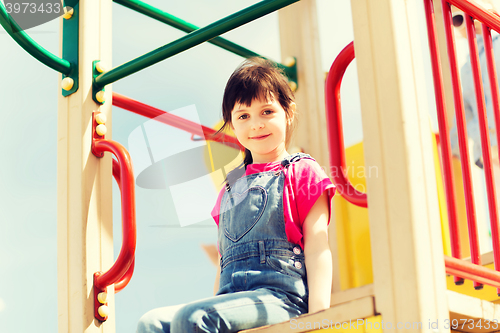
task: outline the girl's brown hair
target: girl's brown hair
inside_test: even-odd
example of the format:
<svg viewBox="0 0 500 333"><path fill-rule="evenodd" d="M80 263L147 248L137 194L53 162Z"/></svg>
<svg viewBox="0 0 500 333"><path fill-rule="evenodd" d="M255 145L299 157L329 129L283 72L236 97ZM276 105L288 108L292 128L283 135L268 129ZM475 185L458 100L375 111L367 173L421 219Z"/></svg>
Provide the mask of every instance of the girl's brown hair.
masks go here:
<svg viewBox="0 0 500 333"><path fill-rule="evenodd" d="M241 104L250 107L253 100L277 100L285 111L287 120L286 137L285 145L288 146L294 127L294 110L291 106L295 99L292 91L289 86L286 78L279 68L278 68L271 62L262 58L249 58L240 65L233 73L227 82L223 97L222 106L222 112L224 124L217 133L222 131L226 128L231 125L231 112L236 104ZM252 164L253 160L250 150L245 149L245 157L241 169L244 170L248 164Z"/></svg>

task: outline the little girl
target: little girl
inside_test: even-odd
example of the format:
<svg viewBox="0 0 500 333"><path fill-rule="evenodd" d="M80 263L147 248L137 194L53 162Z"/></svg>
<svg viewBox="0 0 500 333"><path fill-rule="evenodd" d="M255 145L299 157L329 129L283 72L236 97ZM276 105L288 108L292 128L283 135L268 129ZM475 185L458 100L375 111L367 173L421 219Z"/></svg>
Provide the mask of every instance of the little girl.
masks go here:
<svg viewBox="0 0 500 333"><path fill-rule="evenodd" d="M332 269L332 260L327 237L331 200L336 189L317 162L308 155L300 153L289 155L286 148L292 133L295 109L294 96L281 72L266 60L256 58L245 61L232 75L225 88L222 107L224 123L222 128L231 127L240 143L246 148L243 166L227 174L226 185L219 194L212 215L218 227L218 243L220 259L215 288L216 296L180 306L162 308L150 311L140 319L138 333L149 332L233 332L286 321L299 315L328 308L330 304Z"/></svg>

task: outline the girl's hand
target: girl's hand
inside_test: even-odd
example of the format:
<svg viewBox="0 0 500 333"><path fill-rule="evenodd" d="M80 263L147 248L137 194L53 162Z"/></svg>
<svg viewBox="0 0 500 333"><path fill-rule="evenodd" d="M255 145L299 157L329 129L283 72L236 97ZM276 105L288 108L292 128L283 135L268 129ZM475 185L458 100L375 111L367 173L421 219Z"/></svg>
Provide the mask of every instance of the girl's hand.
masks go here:
<svg viewBox="0 0 500 333"><path fill-rule="evenodd" d="M304 240L304 251L307 274L309 294L309 313L315 312L329 308L330 304L332 279L332 258L328 240L328 224L330 212L328 198L325 191L317 200L309 212L304 222L303 228Z"/></svg>

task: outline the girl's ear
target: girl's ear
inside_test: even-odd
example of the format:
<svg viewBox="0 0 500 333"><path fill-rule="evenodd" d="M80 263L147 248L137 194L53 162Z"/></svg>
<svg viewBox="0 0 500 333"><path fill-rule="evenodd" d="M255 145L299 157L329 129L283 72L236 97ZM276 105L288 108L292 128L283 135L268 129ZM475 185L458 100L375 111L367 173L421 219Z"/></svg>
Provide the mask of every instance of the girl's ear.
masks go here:
<svg viewBox="0 0 500 333"><path fill-rule="evenodd" d="M289 116L287 120L287 124L290 125L291 125L294 119L294 115L296 111L296 104L295 102L291 102L290 105L290 112Z"/></svg>

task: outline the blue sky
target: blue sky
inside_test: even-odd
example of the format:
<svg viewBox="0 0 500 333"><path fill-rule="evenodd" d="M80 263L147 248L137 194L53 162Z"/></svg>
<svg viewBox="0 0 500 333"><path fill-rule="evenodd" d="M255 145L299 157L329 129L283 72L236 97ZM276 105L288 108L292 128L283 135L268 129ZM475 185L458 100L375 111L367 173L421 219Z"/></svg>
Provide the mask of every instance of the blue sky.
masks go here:
<svg viewBox="0 0 500 333"><path fill-rule="evenodd" d="M17 45L4 30L0 30L0 62L2 66L0 77L0 207L0 332L53 332L57 331L56 216L57 202L56 191L57 73L35 60ZM215 268L210 264L199 244L216 243L216 226L209 218L189 227L181 227L170 189L146 189L138 187L136 191L138 236L135 273L129 285L116 296L116 326L118 332L133 332L140 315L153 308L187 302L212 295ZM193 105L201 123L212 128L220 119L220 106L225 83L231 73L243 59L210 44L204 44L114 83L112 90L167 111L173 111ZM139 56L184 35L183 33L118 5L113 3L113 67ZM320 32L322 65L326 73L337 53L353 39L349 0L317 0ZM148 3L196 25L203 26L257 2L253 0L176 1L170 0L149 0ZM224 37L272 59L280 60L278 16L274 13L228 33ZM362 136L355 66L351 66L344 79L342 94L346 146L361 141ZM131 134L146 123L148 119L113 107L113 139L128 147ZM27 31L37 42L55 54L59 54L59 22L55 20ZM117 186L113 184L115 257L119 251L121 237L119 195ZM165 133L177 138L176 144L182 144L186 138L176 134L174 129L164 126ZM212 190L201 188L201 193Z"/></svg>

